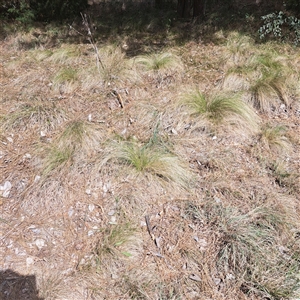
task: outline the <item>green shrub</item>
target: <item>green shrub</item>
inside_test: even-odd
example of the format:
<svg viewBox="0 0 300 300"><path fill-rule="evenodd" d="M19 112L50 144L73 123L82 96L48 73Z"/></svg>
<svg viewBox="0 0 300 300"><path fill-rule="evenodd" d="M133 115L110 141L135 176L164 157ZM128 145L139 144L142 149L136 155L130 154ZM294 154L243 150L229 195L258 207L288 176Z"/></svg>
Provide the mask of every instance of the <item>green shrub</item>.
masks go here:
<svg viewBox="0 0 300 300"><path fill-rule="evenodd" d="M265 38L268 35L272 35L276 38L283 39L288 39L292 38L297 46L300 42L300 19L294 16L288 16L281 11L278 13L272 13L261 17L265 25L260 27L259 31L259 35L261 39Z"/></svg>

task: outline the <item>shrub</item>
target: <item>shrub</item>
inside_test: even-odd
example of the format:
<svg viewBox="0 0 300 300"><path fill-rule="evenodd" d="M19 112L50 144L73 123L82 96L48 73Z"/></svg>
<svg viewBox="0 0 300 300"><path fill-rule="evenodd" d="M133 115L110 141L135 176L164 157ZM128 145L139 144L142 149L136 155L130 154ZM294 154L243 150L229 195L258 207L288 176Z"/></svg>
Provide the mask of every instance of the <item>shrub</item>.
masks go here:
<svg viewBox="0 0 300 300"><path fill-rule="evenodd" d="M268 35L273 35L275 38L284 39L291 37L294 39L294 45L298 45L300 41L300 21L297 17L293 16L288 16L281 11L278 13L272 13L261 17L265 25L260 27L259 31L259 35L261 39L265 38Z"/></svg>

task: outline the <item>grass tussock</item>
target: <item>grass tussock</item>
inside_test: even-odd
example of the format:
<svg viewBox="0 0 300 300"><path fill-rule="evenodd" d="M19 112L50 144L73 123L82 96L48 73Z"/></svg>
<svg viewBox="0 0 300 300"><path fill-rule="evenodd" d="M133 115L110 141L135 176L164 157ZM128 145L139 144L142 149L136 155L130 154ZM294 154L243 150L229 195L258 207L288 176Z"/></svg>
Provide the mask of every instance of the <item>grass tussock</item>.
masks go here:
<svg viewBox="0 0 300 300"><path fill-rule="evenodd" d="M227 90L241 91L246 93L245 98L258 110L265 113L269 113L277 109L283 103L288 106L291 104L291 99L298 97L298 84L299 76L293 66L292 62L285 57L274 51L262 52L256 51L246 61L229 68L225 76L223 83L223 87Z"/></svg>
<svg viewBox="0 0 300 300"><path fill-rule="evenodd" d="M168 52L163 52L165 53L156 53L138 57L135 60L136 64L146 71L156 72L156 73L160 71L178 71L183 70L183 66L181 61L178 56Z"/></svg>
<svg viewBox="0 0 300 300"><path fill-rule="evenodd" d="M5 130L13 129L24 130L38 126L42 130L50 130L55 128L65 121L67 119L67 115L63 109L58 107L55 103L45 103L39 100L28 103L22 104L16 109L12 112L3 117L1 121L2 125Z"/></svg>
<svg viewBox="0 0 300 300"><path fill-rule="evenodd" d="M114 82L115 83L123 82L128 81L134 81L138 79L138 77L133 65L129 60L125 58L125 53L123 53L119 47L112 46L108 46L99 49L99 56L101 61L101 65L98 61L97 64L98 72L100 73L101 79L105 82L110 84ZM95 63L96 66L96 60Z"/></svg>
<svg viewBox="0 0 300 300"><path fill-rule="evenodd" d="M96 263L100 268L102 264L106 262L102 261L111 256L114 257L122 256L123 257L131 257L132 255L130 252L126 251L126 244L132 242L133 237L135 233L136 229L128 223L122 223L120 224L111 224L101 232L100 231L100 236L93 250L93 255Z"/></svg>
<svg viewBox="0 0 300 300"><path fill-rule="evenodd" d="M58 90L61 94L64 93L70 93L75 91L79 84L78 79L78 71L73 68L67 67L61 69L54 78L53 81L55 90Z"/></svg>
<svg viewBox="0 0 300 300"><path fill-rule="evenodd" d="M228 289L231 284L238 285L243 292L249 294L254 294L272 299L279 299L292 297L299 287L300 281L298 276L300 271L298 262L300 250L293 246L295 242L294 238L290 233L291 227L290 220L286 219L282 213L273 208L263 207L258 207L245 214L241 214L237 209L223 206L214 202L209 202L200 207L189 207L188 212L196 222L209 225L211 232L215 237L216 257L215 266L217 270L218 274L222 274L224 282ZM284 253L280 254L280 250L283 245L284 242ZM286 235L291 237L288 242L285 239Z"/></svg>
<svg viewBox="0 0 300 300"><path fill-rule="evenodd" d="M48 56L47 61L51 62L52 63L62 65L62 64L73 65L77 63L80 59L81 53L81 48L75 45L70 45L64 44L58 49L57 49L51 53L47 52L47 54L52 54L50 55L46 55Z"/></svg>
<svg viewBox="0 0 300 300"><path fill-rule="evenodd" d="M192 117L195 117L214 126L226 125L233 126L242 126L250 131L255 132L258 128L258 117L251 107L241 100L238 94L229 94L223 93L208 95L199 91L195 91L183 97L182 101L183 105L187 107Z"/></svg>
<svg viewBox="0 0 300 300"><path fill-rule="evenodd" d="M267 151L273 151L281 153L283 152L287 153L292 149L292 145L287 135L287 129L285 126L279 125L273 126L273 127L267 124L267 125L262 128L259 139L263 146Z"/></svg>
<svg viewBox="0 0 300 300"><path fill-rule="evenodd" d="M182 187L187 188L192 182L192 177L185 163L181 160L166 147L155 140L156 139L143 143L136 140L128 141L113 141L108 148L107 154L104 158L103 163L108 163L109 161L118 163L129 167L138 173L151 175L158 179L162 179L168 182L174 183Z"/></svg>
<svg viewBox="0 0 300 300"><path fill-rule="evenodd" d="M77 159L80 162L81 159L90 160L92 153L94 153L100 142L100 137L99 133L96 128L84 121L80 120L73 120L66 124L65 128L59 136L53 141L51 146L47 150L47 152L44 163L44 168L43 173L46 175L53 171L58 169L61 170L64 166L69 165L76 162Z"/></svg>

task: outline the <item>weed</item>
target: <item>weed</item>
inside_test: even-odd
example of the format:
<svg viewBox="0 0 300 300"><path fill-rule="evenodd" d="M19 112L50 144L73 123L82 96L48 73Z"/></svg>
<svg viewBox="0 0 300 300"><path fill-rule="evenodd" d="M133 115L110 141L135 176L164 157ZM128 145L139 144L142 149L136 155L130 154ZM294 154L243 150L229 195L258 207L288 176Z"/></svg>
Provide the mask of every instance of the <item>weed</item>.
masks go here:
<svg viewBox="0 0 300 300"><path fill-rule="evenodd" d="M135 231L135 228L127 222L128 223L116 224L111 224L101 232L101 238L96 244L93 251L95 258L97 262L101 263L103 259L104 259L111 255L114 256L118 255L127 256L131 254L125 251L121 251L121 246L129 242Z"/></svg>

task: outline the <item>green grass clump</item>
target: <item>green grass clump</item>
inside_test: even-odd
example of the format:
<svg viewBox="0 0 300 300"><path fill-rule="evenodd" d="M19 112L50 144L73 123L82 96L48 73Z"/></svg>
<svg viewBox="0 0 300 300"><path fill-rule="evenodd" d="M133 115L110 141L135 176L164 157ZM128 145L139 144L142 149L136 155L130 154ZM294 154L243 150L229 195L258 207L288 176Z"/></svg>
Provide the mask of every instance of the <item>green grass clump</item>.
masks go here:
<svg viewBox="0 0 300 300"><path fill-rule="evenodd" d="M218 125L225 124L229 125L233 123L243 125L252 131L256 131L258 124L258 118L257 116L251 107L241 100L238 94L230 94L222 93L210 95L207 95L199 91L195 91L183 97L182 103L189 109L191 115L205 120L214 125Z"/></svg>
<svg viewBox="0 0 300 300"><path fill-rule="evenodd" d="M16 128L25 130L29 127L38 126L42 129L52 129L61 123L66 119L66 115L63 109L58 108L54 103L51 104L40 101L35 101L31 103L26 103L21 105L14 111L4 116L1 122L3 124L3 128L7 130L8 129Z"/></svg>
<svg viewBox="0 0 300 300"><path fill-rule="evenodd" d="M75 69L71 68L64 68L59 71L59 73L55 76L54 81L56 83L60 83L73 82L77 80L78 76L77 72Z"/></svg>
<svg viewBox="0 0 300 300"><path fill-rule="evenodd" d="M163 52L165 53L156 53L137 57L135 60L136 65L141 67L141 69L147 71L147 72L151 72L157 75L163 72L175 72L182 71L183 69L183 65L179 57L173 54L168 52Z"/></svg>
<svg viewBox="0 0 300 300"><path fill-rule="evenodd" d="M298 93L297 88L299 78L291 63L284 57L278 54L277 52L269 50L261 53L259 52L254 54L246 61L228 69L228 70L223 83L223 87L228 90L241 91L245 91L247 100L257 109L262 112L269 113L279 107L280 103L287 105L291 104L291 100Z"/></svg>
<svg viewBox="0 0 300 300"><path fill-rule="evenodd" d="M287 136L286 135L287 131L286 127L281 125L277 125L273 127L267 124L267 125L263 127L260 136L260 140L265 148L268 150L273 150L277 152L281 152L285 151L289 152L291 150L292 146Z"/></svg>
<svg viewBox="0 0 300 300"><path fill-rule="evenodd" d="M45 158L44 169L44 174L46 175L55 170L61 170L67 163L71 164L75 161L77 157L83 159L89 159L89 154L94 151L94 147L98 142L97 136L97 132L88 124L84 121L80 120L73 120L67 124L63 131L53 142L49 149L47 154Z"/></svg>
<svg viewBox="0 0 300 300"><path fill-rule="evenodd" d="M182 161L168 149L164 146L152 141L151 140L145 143L141 143L135 140L131 141L113 141L108 148L108 152L103 162L114 160L118 163L128 166L139 173L150 174L158 178L175 183L182 187L188 187L191 182L191 175L188 168L183 161Z"/></svg>

